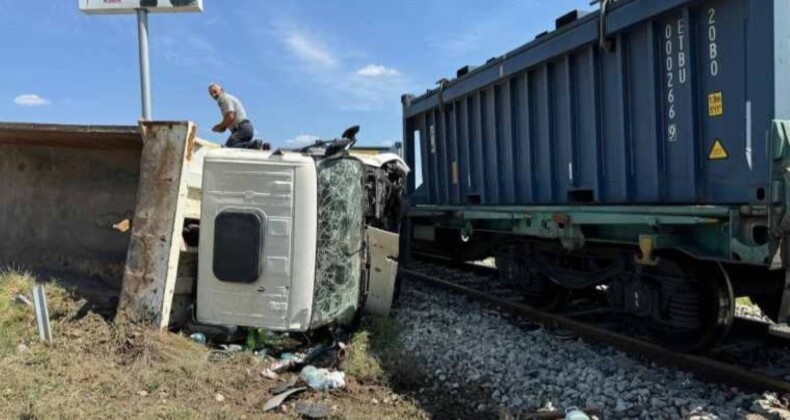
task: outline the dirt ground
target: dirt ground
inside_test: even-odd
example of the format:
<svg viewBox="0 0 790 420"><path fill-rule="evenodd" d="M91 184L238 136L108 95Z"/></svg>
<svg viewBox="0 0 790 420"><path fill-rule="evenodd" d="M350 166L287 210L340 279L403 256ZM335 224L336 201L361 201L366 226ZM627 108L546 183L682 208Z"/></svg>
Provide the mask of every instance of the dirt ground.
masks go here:
<svg viewBox="0 0 790 420"><path fill-rule="evenodd" d="M365 320L362 327L352 338L347 359L341 366L346 372L347 385L344 389L322 392L309 390L297 395L276 411L263 413L263 405L271 397L269 390L290 379L295 373L282 374L278 379L270 379L261 374L272 362L246 351L218 357L209 349L178 334L157 332L136 326L113 324L86 309L85 302L52 282L46 289L55 342L49 345L39 341L33 307L15 301L18 294L29 296L34 281L29 276L12 273L0 275L0 409L0 417L12 419L82 419L86 418L217 419L300 418L294 409L297 402L323 402L332 409L332 419L403 419L440 417L441 407L434 405L429 413L416 399L421 381L419 377L408 375L414 368L397 353L397 334L389 319Z"/></svg>

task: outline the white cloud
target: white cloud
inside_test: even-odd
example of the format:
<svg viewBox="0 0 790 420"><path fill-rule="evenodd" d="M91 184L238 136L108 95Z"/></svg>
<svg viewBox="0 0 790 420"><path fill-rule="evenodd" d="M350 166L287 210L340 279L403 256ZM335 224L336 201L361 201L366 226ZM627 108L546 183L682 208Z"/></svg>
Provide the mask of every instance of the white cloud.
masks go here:
<svg viewBox="0 0 790 420"><path fill-rule="evenodd" d="M396 141L383 141L379 144L384 147L390 147L394 146L395 142Z"/></svg>
<svg viewBox="0 0 790 420"><path fill-rule="evenodd" d="M286 142L289 146L300 147L310 145L315 143L315 141L320 139L320 137L313 135L307 134L303 134L295 137L295 138L287 140Z"/></svg>
<svg viewBox="0 0 790 420"><path fill-rule="evenodd" d="M296 60L298 66L288 65L282 71L297 74L302 84L306 79L317 87L316 91L333 98L341 110L352 111L368 111L386 109L400 109L400 95L407 91L408 80L399 70L381 65L360 63L360 58L368 56L365 52L357 50L353 44L349 44L333 34L314 28L307 30L297 22L290 22L286 20L273 25L275 29L267 33L281 43L286 53Z"/></svg>
<svg viewBox="0 0 790 420"><path fill-rule="evenodd" d="M365 77L390 77L399 76L400 72L395 69L386 67L382 65L368 64L368 65L360 69L356 73L357 75Z"/></svg>
<svg viewBox="0 0 790 420"><path fill-rule="evenodd" d="M17 105L22 106L27 106L31 107L36 106L43 106L50 105L52 102L36 94L23 94L16 97L14 101Z"/></svg>
<svg viewBox="0 0 790 420"><path fill-rule="evenodd" d="M378 77L362 76L356 72L340 76L331 81L331 89L343 94L343 103L339 104L342 109L354 111L366 111L388 109L400 110L401 105L400 96L408 90L408 79L401 74L384 77Z"/></svg>
<svg viewBox="0 0 790 420"><path fill-rule="evenodd" d="M315 65L327 68L331 68L336 66L338 61L328 48L315 39L308 33L295 29L289 29L281 39L292 53L304 62L310 65Z"/></svg>

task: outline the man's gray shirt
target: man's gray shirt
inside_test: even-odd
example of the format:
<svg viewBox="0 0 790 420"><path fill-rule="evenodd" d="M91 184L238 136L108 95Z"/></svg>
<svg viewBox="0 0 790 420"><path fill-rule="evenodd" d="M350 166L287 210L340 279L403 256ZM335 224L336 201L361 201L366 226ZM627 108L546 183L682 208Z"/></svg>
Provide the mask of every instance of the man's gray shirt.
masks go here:
<svg viewBox="0 0 790 420"><path fill-rule="evenodd" d="M235 112L235 119L229 128L233 129L237 129L239 124L247 118L246 110L240 101L233 95L223 92L217 99L223 117L229 112Z"/></svg>

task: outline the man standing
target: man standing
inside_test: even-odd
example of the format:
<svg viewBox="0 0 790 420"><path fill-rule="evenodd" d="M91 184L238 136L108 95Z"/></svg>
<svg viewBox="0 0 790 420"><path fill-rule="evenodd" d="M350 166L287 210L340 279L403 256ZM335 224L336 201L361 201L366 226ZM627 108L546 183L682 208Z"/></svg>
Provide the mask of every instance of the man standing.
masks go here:
<svg viewBox="0 0 790 420"><path fill-rule="evenodd" d="M209 93L218 103L222 114L223 120L212 128L214 132L222 133L229 129L231 134L227 141L225 146L231 148L249 148L254 134L254 129L251 123L247 118L246 112L242 104L236 97L225 92L223 88L218 84L214 83L209 86Z"/></svg>

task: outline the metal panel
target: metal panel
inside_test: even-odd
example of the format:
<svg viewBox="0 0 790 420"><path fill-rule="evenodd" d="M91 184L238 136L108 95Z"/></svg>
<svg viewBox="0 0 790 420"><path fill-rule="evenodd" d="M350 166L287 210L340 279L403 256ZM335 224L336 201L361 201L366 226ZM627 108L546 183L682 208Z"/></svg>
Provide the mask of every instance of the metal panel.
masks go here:
<svg viewBox="0 0 790 420"><path fill-rule="evenodd" d="M202 12L203 8L203 0L80 0L79 7L82 12L89 14L116 14L129 13L133 14L137 10L143 8L150 12Z"/></svg>
<svg viewBox="0 0 790 420"><path fill-rule="evenodd" d="M790 98L783 89L790 85L790 75L781 67L790 57L790 27L777 23L790 9L785 0L626 0L618 2L605 18L613 48L606 52L598 49L598 13L594 13L519 48L443 86L440 96L436 90L414 99L404 109L405 121L432 121L439 140L428 171L432 204L462 204L510 205L583 203L596 204L756 204L768 201L769 179L766 134L773 119L790 118ZM444 111L438 107L439 95L445 104Z"/></svg>
<svg viewBox="0 0 790 420"><path fill-rule="evenodd" d="M398 268L399 244L399 235L367 226L366 231L367 241L370 245L370 277L366 287L366 300L364 308L367 313L382 316L389 316L395 292L395 287Z"/></svg>
<svg viewBox="0 0 790 420"><path fill-rule="evenodd" d="M82 292L97 285L105 285L107 290L91 290L98 303L110 305L120 287L129 240L129 236L112 227L133 215L140 171L140 159L143 143L137 127L77 126L34 124L2 123L0 127L0 243L0 266L30 270L44 278L56 277L75 286Z"/></svg>
<svg viewBox="0 0 790 420"><path fill-rule="evenodd" d="M175 289L187 192L186 162L191 159L192 144L195 140L196 127L193 123L157 122L143 122L140 127L144 140L141 169L133 227L129 246L118 315L136 321L148 321L160 328L168 328L172 299Z"/></svg>

